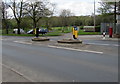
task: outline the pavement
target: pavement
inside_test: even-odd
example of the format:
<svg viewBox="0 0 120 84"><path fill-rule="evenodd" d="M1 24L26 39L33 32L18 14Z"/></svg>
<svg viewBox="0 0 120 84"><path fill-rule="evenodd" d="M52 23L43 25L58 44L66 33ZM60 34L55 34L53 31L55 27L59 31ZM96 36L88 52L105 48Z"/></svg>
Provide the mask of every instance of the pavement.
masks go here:
<svg viewBox="0 0 120 84"><path fill-rule="evenodd" d="M5 65L3 65L2 68L2 80L3 78L2 82L22 82L20 81L25 82L32 82L29 80L20 73L13 69Z"/></svg>
<svg viewBox="0 0 120 84"><path fill-rule="evenodd" d="M111 40L116 41L120 40L120 38L109 38L109 35L106 35L104 39L103 36L104 35L80 35L79 34L78 39L86 39L99 40L109 40L107 41ZM72 33L67 33L69 34L65 34L64 37L68 38L72 38Z"/></svg>
<svg viewBox="0 0 120 84"><path fill-rule="evenodd" d="M114 46L112 50L110 47L98 46L98 45L82 44L71 44L73 45L69 44L60 44L56 42L57 39L72 38L72 34L70 32L69 34L65 34L63 38L63 36L55 37L47 37L53 40L49 41L43 42L34 42L29 40L34 37L29 37L28 39L24 39L28 37L22 38L23 37L15 39L14 37L8 38L10 37L2 36L4 37L0 39L6 39L6 40L8 39L12 41L17 43L28 44L36 45L40 45L42 44L44 46L55 47L57 46L57 48L61 48L61 47L65 49L66 47L70 49L83 50L89 50L90 52L95 51L99 53L103 52L104 53L112 55L114 55L119 52L115 50L117 50L116 46L115 48ZM3 65L2 72L2 74L4 74L2 78L3 78L3 82L22 82L20 81L25 82L31 82L31 80L25 76L21 73L20 73L16 70L5 65ZM109 38L109 37L107 34L104 40L102 36L103 35L81 35L80 34L79 39L84 40L96 40L111 41L119 41L119 39L117 38ZM111 52L112 51L114 52Z"/></svg>

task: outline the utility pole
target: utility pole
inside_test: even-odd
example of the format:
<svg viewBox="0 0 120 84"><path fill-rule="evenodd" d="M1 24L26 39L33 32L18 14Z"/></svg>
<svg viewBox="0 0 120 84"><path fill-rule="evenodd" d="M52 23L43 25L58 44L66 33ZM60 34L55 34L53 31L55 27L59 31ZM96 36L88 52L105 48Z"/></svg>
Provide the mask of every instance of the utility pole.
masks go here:
<svg viewBox="0 0 120 84"><path fill-rule="evenodd" d="M6 34L10 33L8 31L8 26L7 19L8 19L7 15L7 11L5 11L6 13L6 18L5 22L6 28Z"/></svg>
<svg viewBox="0 0 120 84"><path fill-rule="evenodd" d="M95 11L95 0L94 1L94 29L96 25L96 21L95 18L96 20Z"/></svg>
<svg viewBox="0 0 120 84"><path fill-rule="evenodd" d="M116 0L115 0L114 7L115 5L114 10L114 34L116 34Z"/></svg>
<svg viewBox="0 0 120 84"><path fill-rule="evenodd" d="M5 13L6 17L5 20L6 30L6 34L10 33L8 31L8 27L7 18L8 20L7 13L7 1L5 0Z"/></svg>

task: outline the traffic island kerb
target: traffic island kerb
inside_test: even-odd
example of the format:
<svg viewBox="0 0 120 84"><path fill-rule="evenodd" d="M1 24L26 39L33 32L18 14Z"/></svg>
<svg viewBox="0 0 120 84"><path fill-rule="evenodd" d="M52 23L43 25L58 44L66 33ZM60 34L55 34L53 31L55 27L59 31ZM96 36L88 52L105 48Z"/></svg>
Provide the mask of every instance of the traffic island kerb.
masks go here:
<svg viewBox="0 0 120 84"><path fill-rule="evenodd" d="M116 38L120 38L120 34L114 34L113 37Z"/></svg>
<svg viewBox="0 0 120 84"><path fill-rule="evenodd" d="M33 40L31 41L49 41L50 39L46 37L36 37L31 39Z"/></svg>
<svg viewBox="0 0 120 84"><path fill-rule="evenodd" d="M63 43L74 44L80 44L78 43L82 44L82 40L76 39L64 39L56 41L59 43Z"/></svg>

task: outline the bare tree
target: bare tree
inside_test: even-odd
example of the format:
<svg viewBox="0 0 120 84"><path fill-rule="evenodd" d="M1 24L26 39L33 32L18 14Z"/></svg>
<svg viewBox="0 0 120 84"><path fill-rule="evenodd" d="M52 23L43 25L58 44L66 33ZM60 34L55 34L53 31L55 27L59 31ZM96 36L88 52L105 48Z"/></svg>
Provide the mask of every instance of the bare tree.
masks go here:
<svg viewBox="0 0 120 84"><path fill-rule="evenodd" d="M2 2L0 0L0 29L2 29Z"/></svg>
<svg viewBox="0 0 120 84"><path fill-rule="evenodd" d="M25 15L30 16L33 21L33 27L36 28L37 26L38 21L43 17L49 16L51 12L50 12L48 7L47 9L47 4L49 3L42 1L38 1L34 2L27 2L26 5L25 11L26 10L24 13Z"/></svg>
<svg viewBox="0 0 120 84"><path fill-rule="evenodd" d="M20 33L20 31L21 25L20 25L22 20L23 10L23 4L24 4L23 0L19 0L17 3L16 0L14 0L10 2L12 3L8 6L12 9L12 10L14 17L17 23L18 33L19 35Z"/></svg>

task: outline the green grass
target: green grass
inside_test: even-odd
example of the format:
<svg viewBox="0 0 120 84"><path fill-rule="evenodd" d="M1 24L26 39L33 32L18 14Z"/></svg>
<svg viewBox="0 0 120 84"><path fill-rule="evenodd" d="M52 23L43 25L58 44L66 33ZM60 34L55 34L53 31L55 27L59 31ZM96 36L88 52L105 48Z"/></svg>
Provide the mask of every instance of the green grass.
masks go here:
<svg viewBox="0 0 120 84"><path fill-rule="evenodd" d="M2 30L0 28L0 36L2 34Z"/></svg>
<svg viewBox="0 0 120 84"><path fill-rule="evenodd" d="M1 34L4 36L36 36L33 34ZM58 32L50 32L45 35L43 36L60 36L62 34ZM39 36L42 36L40 33Z"/></svg>
<svg viewBox="0 0 120 84"><path fill-rule="evenodd" d="M71 29L73 27L54 27L52 28L53 30L54 31L62 33L68 33L72 32Z"/></svg>
<svg viewBox="0 0 120 84"><path fill-rule="evenodd" d="M43 36L61 36L63 34L67 33L71 33L72 31L72 27L66 28L64 26L63 30L64 28L64 32L62 32L62 27L53 27L52 30L53 28L52 32L49 32L45 35ZM11 36L36 36L32 34L13 34L11 29L10 31L9 29L9 34L5 34L5 30L0 30L0 35ZM82 30L81 29L78 33L78 35L100 35L102 33L98 32L85 32ZM42 36L41 33L40 36ZM1 35L1 33L2 33L2 34Z"/></svg>
<svg viewBox="0 0 120 84"><path fill-rule="evenodd" d="M65 31L62 33L71 33L71 31Z"/></svg>
<svg viewBox="0 0 120 84"><path fill-rule="evenodd" d="M82 30L81 29L78 33L78 35L100 35L102 33L98 32L85 32Z"/></svg>
<svg viewBox="0 0 120 84"><path fill-rule="evenodd" d="M4 36L34 36L36 35L30 34L1 34Z"/></svg>
<svg viewBox="0 0 120 84"><path fill-rule="evenodd" d="M59 36L63 35L59 32L50 32L45 35L47 36Z"/></svg>

